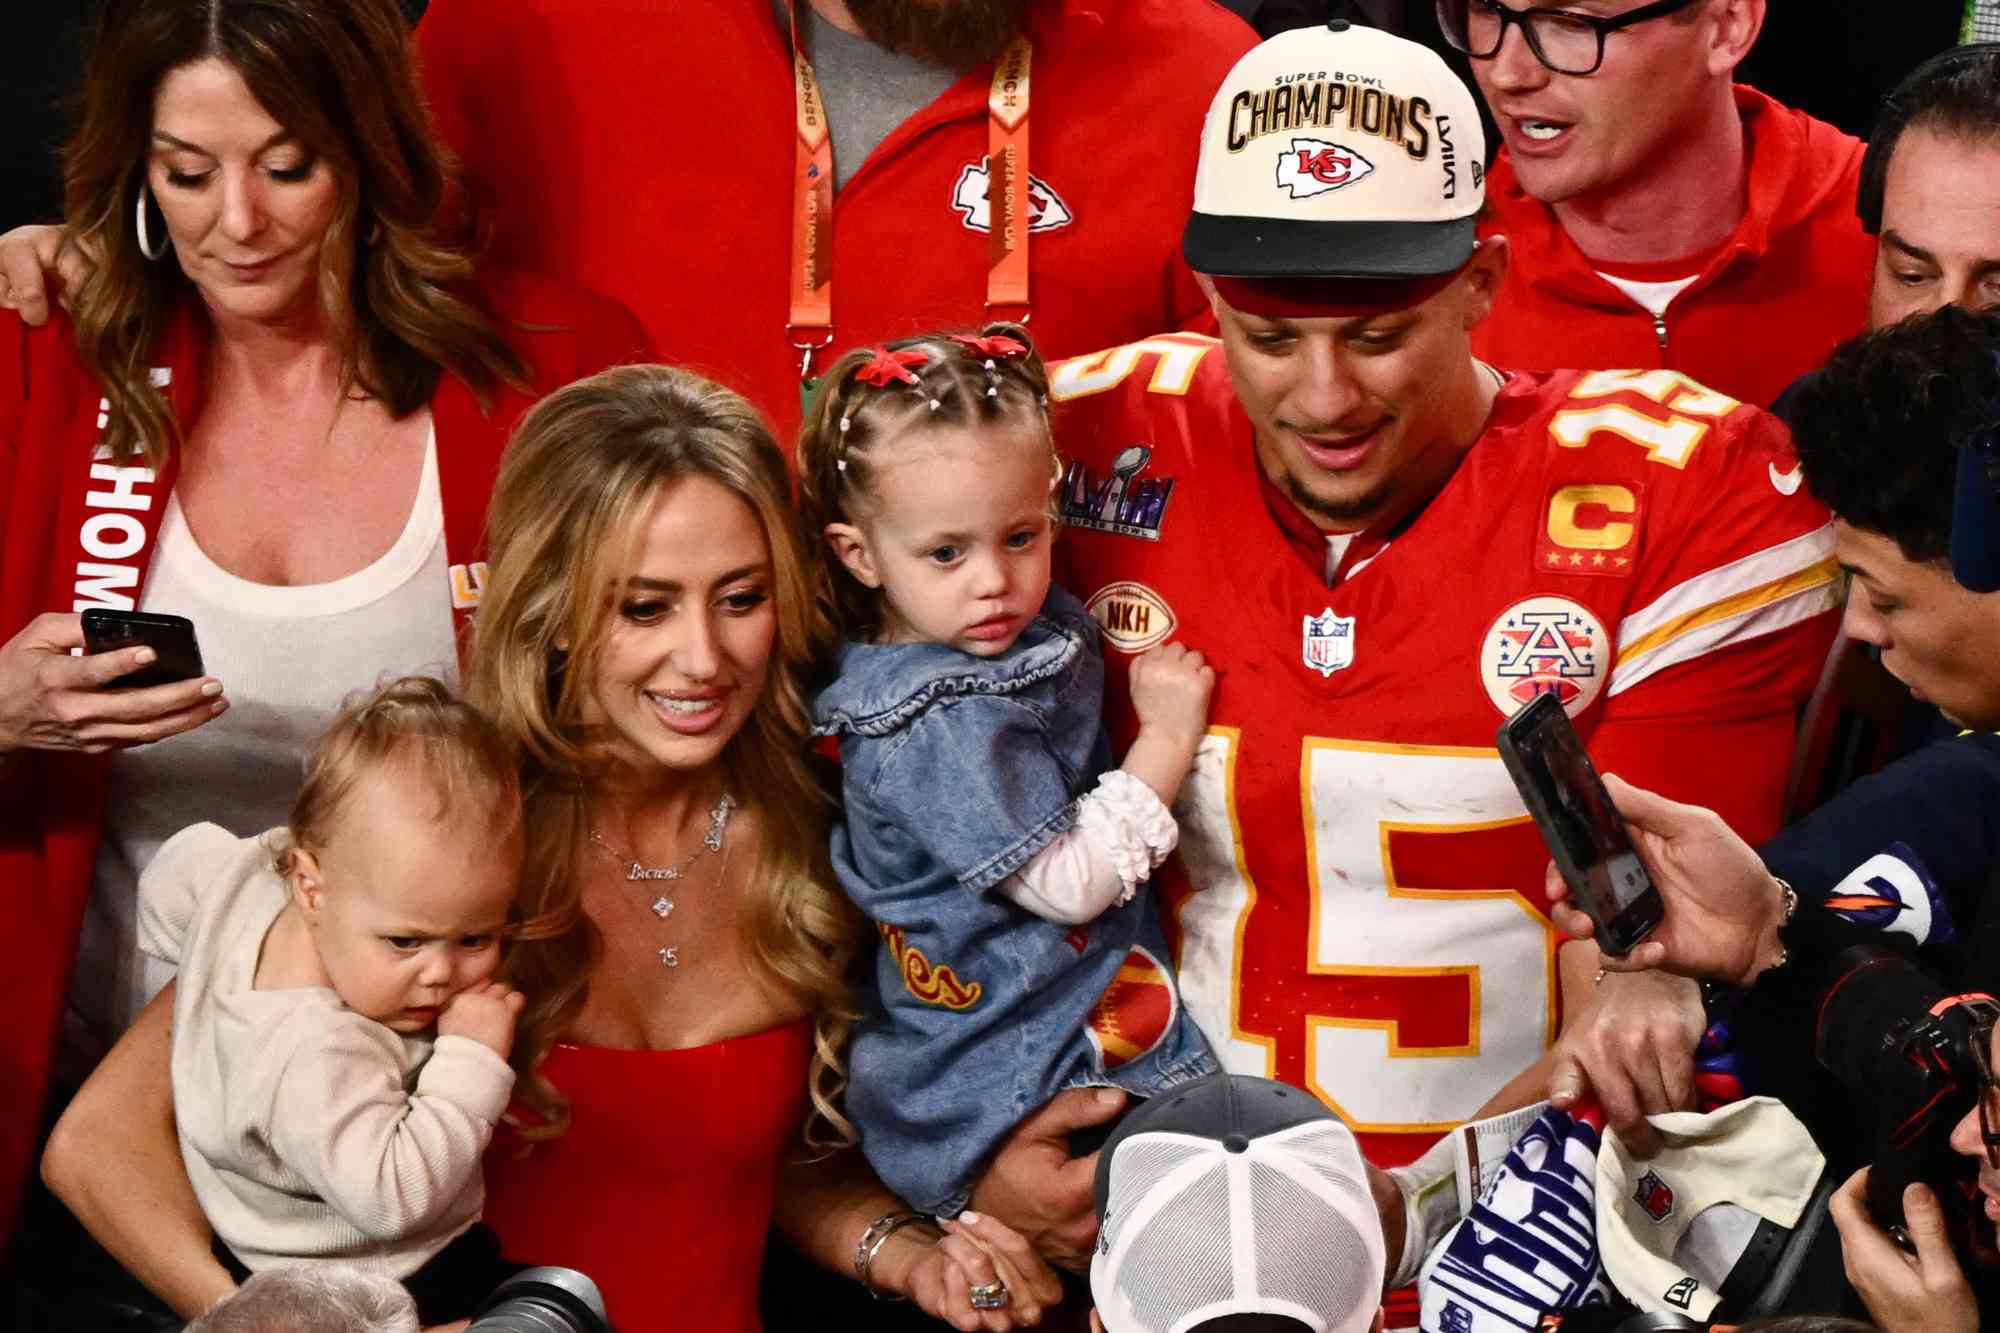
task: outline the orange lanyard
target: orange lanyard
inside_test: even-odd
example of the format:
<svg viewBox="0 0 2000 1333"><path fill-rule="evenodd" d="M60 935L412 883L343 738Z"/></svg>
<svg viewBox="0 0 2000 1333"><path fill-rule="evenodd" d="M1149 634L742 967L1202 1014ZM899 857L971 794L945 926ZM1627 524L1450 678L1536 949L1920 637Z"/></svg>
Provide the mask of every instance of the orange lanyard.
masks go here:
<svg viewBox="0 0 2000 1333"><path fill-rule="evenodd" d="M800 356L801 393L811 390L813 355L833 342L832 233L834 165L826 112L814 72L797 39L797 0L790 0L796 121L792 254L787 338ZM986 309L991 320L999 307L1018 307L1021 323L1029 318L1029 74L1032 44L1020 34L1001 52L989 91L988 219L989 229Z"/></svg>

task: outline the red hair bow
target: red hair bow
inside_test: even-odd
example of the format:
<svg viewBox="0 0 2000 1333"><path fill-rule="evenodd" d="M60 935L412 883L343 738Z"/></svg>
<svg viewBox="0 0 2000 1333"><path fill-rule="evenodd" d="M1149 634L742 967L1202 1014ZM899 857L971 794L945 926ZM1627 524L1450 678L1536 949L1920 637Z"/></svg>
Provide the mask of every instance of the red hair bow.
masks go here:
<svg viewBox="0 0 2000 1333"><path fill-rule="evenodd" d="M951 340L967 348L982 357L1004 359L1025 355L1029 348L1020 341L1004 334L987 337L964 335L953 335Z"/></svg>
<svg viewBox="0 0 2000 1333"><path fill-rule="evenodd" d="M930 360L930 355L919 347L893 352L877 346L871 360L857 368L852 374L855 379L879 388L887 387L891 380L914 386L921 383L912 369L925 366Z"/></svg>

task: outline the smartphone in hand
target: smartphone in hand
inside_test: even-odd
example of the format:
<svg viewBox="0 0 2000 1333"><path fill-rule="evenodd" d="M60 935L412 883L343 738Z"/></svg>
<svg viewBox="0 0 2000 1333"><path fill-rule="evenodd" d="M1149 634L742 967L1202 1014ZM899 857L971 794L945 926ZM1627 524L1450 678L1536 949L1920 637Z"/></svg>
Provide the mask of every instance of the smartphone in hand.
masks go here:
<svg viewBox="0 0 2000 1333"><path fill-rule="evenodd" d="M90 607L81 614L87 653L94 654L141 646L153 647L157 658L152 664L112 680L107 688L139 688L196 678L205 674L192 622L185 617Z"/></svg>
<svg viewBox="0 0 2000 1333"><path fill-rule="evenodd" d="M1500 727L1497 740L1499 752L1577 905L1596 925L1596 941L1606 954L1623 955L1644 939L1663 918L1663 903L1631 841L1624 824L1563 707L1553 694L1538 695Z"/></svg>

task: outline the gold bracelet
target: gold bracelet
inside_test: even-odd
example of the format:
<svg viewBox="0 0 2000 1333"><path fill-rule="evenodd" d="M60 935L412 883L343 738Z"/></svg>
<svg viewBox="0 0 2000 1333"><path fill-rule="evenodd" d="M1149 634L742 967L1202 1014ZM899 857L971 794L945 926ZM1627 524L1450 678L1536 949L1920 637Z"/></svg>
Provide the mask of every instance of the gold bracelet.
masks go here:
<svg viewBox="0 0 2000 1333"><path fill-rule="evenodd" d="M899 1294L884 1291L872 1282L871 1269L877 1253L890 1236L903 1227L932 1221L925 1214L904 1210L893 1210L875 1219L864 1232L857 1243L853 1264L854 1276L874 1298L881 1301L901 1301L907 1298Z"/></svg>

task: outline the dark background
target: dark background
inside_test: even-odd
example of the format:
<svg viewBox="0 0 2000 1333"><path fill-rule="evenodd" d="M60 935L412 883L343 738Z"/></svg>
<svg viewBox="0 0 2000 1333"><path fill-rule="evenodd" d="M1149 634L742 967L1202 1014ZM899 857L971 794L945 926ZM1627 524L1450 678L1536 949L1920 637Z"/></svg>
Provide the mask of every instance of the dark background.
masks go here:
<svg viewBox="0 0 2000 1333"><path fill-rule="evenodd" d="M9 39L5 73L0 75L0 231L24 222L60 220L61 188L58 152L69 122L69 97L81 72L86 33L101 6L101 0L7 0L4 5ZM406 12L419 17L430 0L401 0Z"/></svg>
<svg viewBox="0 0 2000 1333"><path fill-rule="evenodd" d="M1853 134L1865 136L1878 99L1914 64L1954 42L1962 9L1959 0L1771 0L1763 34L1739 76L1785 103L1803 108ZM18 0L12 5L10 49L18 53L0 84L0 231L26 221L56 221L60 210L60 182L56 156L67 122L66 98L82 64L83 32L95 10L95 0ZM1431 0L1223 0L1266 34L1333 16L1390 27L1442 49ZM428 0L404 0L405 9L420 15ZM1464 59L1448 51L1446 56L1463 75Z"/></svg>
<svg viewBox="0 0 2000 1333"><path fill-rule="evenodd" d="M1959 0L1770 0L1764 33L1738 76L1784 102L1802 108L1854 134L1865 136L1878 99L1914 64L1954 42L1962 10ZM28 221L53 221L60 212L60 182L56 156L67 122L65 102L82 63L83 31L95 10L95 0L17 0L10 8L10 49L17 53L0 85L0 230ZM1333 16L1391 27L1442 49L1431 0L1223 0L1266 34ZM404 8L420 15L429 0L404 0ZM1464 59L1449 51L1446 56L1463 75Z"/></svg>

